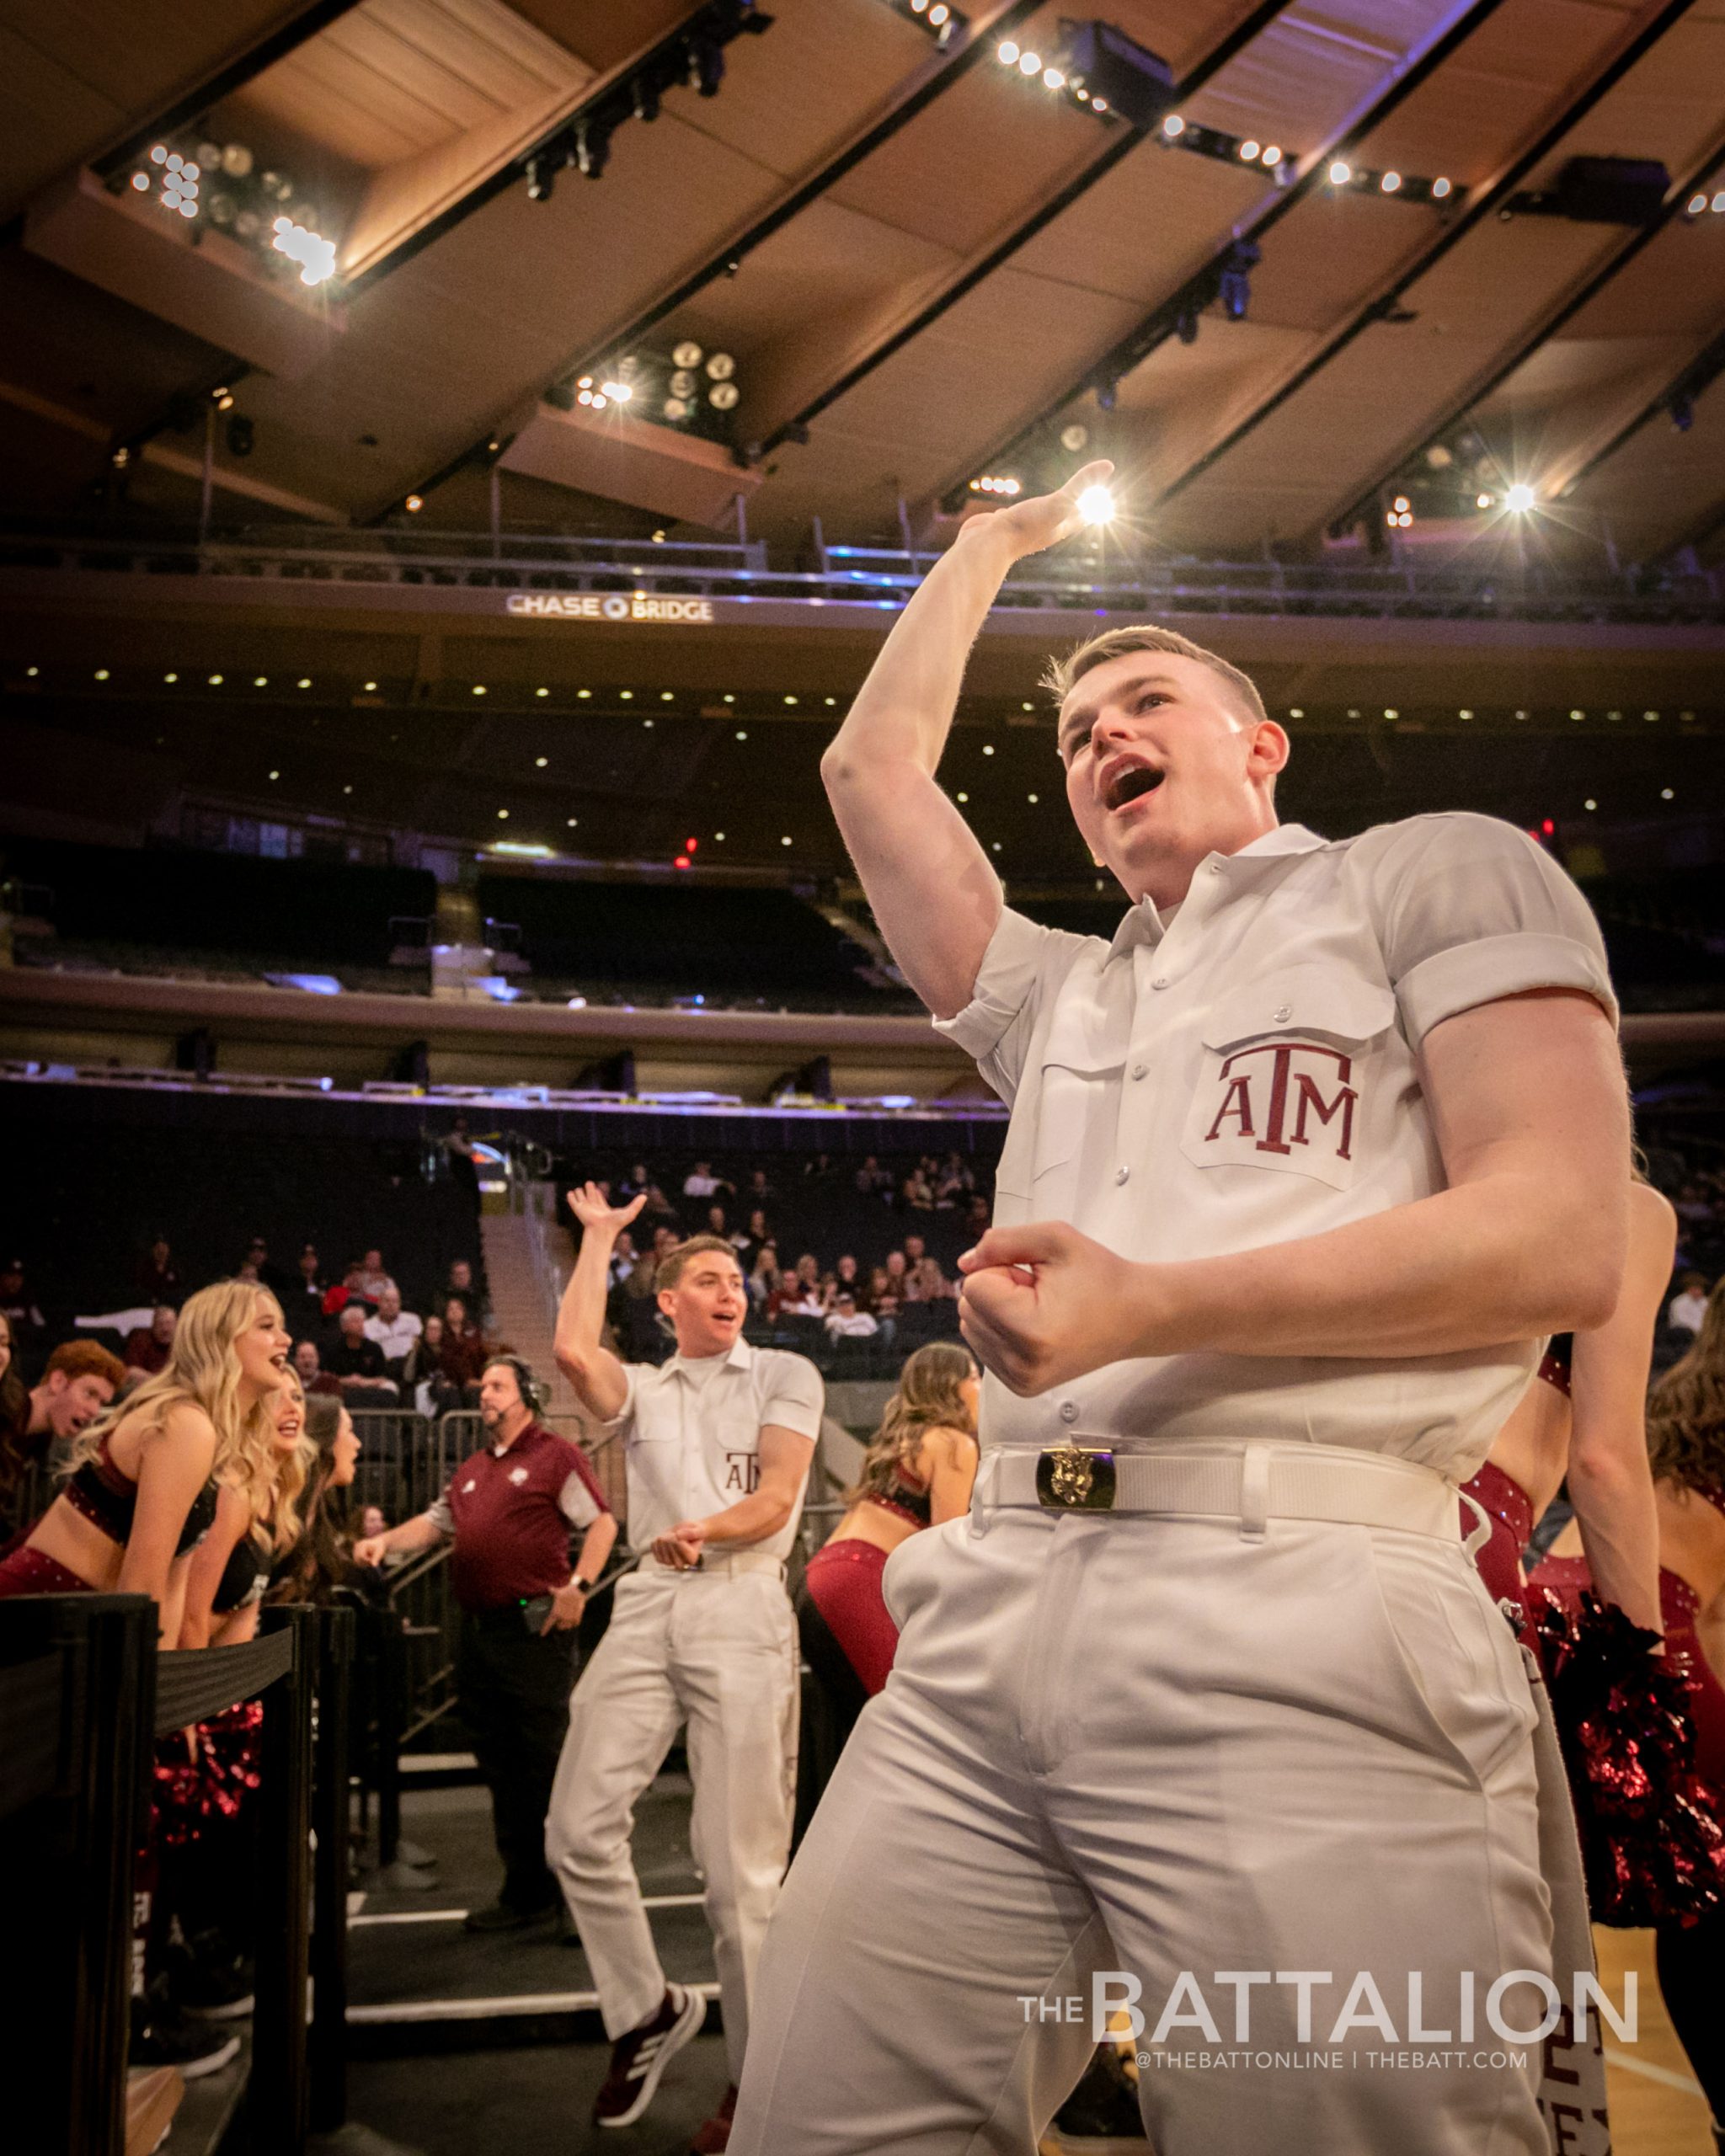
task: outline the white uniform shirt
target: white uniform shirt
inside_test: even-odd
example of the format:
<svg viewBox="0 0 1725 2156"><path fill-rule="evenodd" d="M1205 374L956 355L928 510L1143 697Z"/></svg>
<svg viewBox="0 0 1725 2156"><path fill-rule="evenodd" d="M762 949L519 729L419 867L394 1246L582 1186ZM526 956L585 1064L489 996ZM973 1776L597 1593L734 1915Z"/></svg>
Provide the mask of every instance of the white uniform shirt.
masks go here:
<svg viewBox="0 0 1725 2156"><path fill-rule="evenodd" d="M367 1319L364 1326L364 1336L379 1345L387 1361L400 1359L406 1356L423 1332L423 1322L418 1315L403 1310L392 1320L387 1321L379 1314Z"/></svg>
<svg viewBox="0 0 1725 2156"><path fill-rule="evenodd" d="M1314 1235L1440 1191L1446 1183L1415 1056L1430 1027L1466 1008L1544 985L1583 990L1616 1017L1600 936L1587 904L1554 861L1514 826L1472 814L1423 816L1331 843L1298 826L1279 826L1232 856L1210 856L1167 925L1147 899L1128 913L1111 943L1040 926L1007 910L985 952L970 1005L936 1027L975 1056L983 1075L1013 1110L996 1180L996 1225L1062 1219L1133 1260L1172 1262L1224 1255ZM1466 1478L1477 1467L1538 1362L1538 1342L1417 1358L1255 1357L1194 1353L1121 1362L1028 1401L986 1380L983 1443L1041 1449L1072 1438L1125 1444L1215 1438L1300 1440L1385 1450Z"/></svg>
<svg viewBox="0 0 1725 2156"><path fill-rule="evenodd" d="M622 1414L606 1428L620 1432L625 1443L628 1499L628 1529L631 1546L640 1552L678 1524L724 1510L755 1492L760 1481L760 1433L766 1424L782 1426L813 1440L819 1438L824 1406L824 1382L814 1364L795 1353L755 1348L740 1338L725 1357L691 1361L676 1355L661 1366L628 1364L628 1397ZM748 1548L784 1559L794 1541L807 1476L787 1522L777 1534L752 1544L714 1545L715 1556Z"/></svg>

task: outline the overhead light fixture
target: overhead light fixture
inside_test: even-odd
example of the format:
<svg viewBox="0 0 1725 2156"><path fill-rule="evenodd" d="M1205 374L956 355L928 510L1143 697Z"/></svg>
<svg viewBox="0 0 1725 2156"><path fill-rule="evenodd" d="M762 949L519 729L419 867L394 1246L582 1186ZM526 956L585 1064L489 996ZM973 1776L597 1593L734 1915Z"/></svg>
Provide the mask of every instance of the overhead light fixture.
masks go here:
<svg viewBox="0 0 1725 2156"><path fill-rule="evenodd" d="M1523 483L1515 483L1508 488L1504 499L1505 507L1513 514L1525 514L1535 507L1537 497L1534 488Z"/></svg>
<svg viewBox="0 0 1725 2156"><path fill-rule="evenodd" d="M404 499L403 507L409 513L418 514L424 506L423 498L416 494L411 494Z"/></svg>
<svg viewBox="0 0 1725 2156"><path fill-rule="evenodd" d="M1261 145L1254 139L1248 136L1239 144L1238 156L1244 162L1256 162L1259 155Z"/></svg>
<svg viewBox="0 0 1725 2156"><path fill-rule="evenodd" d="M1094 484L1082 490L1077 499L1076 507L1084 522L1092 526L1102 526L1112 520L1116 512L1114 499L1110 488L1102 484ZM985 749L984 754L993 754L991 747Z"/></svg>
<svg viewBox="0 0 1725 2156"><path fill-rule="evenodd" d="M1332 185L1340 187L1347 185L1353 178L1353 169L1345 161L1338 159L1332 162L1327 171L1327 178Z"/></svg>
<svg viewBox="0 0 1725 2156"><path fill-rule="evenodd" d="M1384 194L1392 194L1399 190L1402 184L1401 175L1394 171L1386 171L1380 177L1380 186Z"/></svg>
<svg viewBox="0 0 1725 2156"><path fill-rule="evenodd" d="M1447 177L1438 176L1431 183L1430 192L1434 200L1442 200L1447 198L1452 191L1452 183Z"/></svg>

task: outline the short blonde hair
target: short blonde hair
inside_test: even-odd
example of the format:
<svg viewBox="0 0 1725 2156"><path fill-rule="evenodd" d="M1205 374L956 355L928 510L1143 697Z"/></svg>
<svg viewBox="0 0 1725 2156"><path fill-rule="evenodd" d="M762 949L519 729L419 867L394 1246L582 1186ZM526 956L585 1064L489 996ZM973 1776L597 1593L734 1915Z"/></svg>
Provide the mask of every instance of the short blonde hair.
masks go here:
<svg viewBox="0 0 1725 2156"><path fill-rule="evenodd" d="M1178 632L1145 623L1103 631L1080 643L1065 659L1050 659L1040 682L1062 704L1077 681L1087 672L1117 658L1135 651L1156 652L1187 659L1210 669L1224 683L1231 701L1252 724L1267 721L1268 714L1257 686L1247 675L1215 653Z"/></svg>

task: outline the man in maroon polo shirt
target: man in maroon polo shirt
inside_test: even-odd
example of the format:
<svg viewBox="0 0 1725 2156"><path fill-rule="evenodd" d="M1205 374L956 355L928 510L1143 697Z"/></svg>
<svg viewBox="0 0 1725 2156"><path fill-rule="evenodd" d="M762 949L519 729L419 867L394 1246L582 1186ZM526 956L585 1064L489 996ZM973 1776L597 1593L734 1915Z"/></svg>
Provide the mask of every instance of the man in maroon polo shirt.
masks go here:
<svg viewBox="0 0 1725 2156"><path fill-rule="evenodd" d="M376 1566L388 1552L408 1554L451 1540L451 1582L464 1614L456 1677L458 1705L492 1798L495 1838L505 1874L497 1903L469 1913L467 1928L483 1932L518 1929L560 1906L561 1897L543 1860L546 1812L567 1725L574 1668L574 1632L616 1538L616 1522L582 1450L535 1421L536 1389L531 1372L517 1357L499 1356L487 1361L479 1386L479 1409L487 1444L457 1469L440 1497L425 1513L355 1545L356 1561ZM585 1531L573 1570L569 1549L574 1530Z"/></svg>

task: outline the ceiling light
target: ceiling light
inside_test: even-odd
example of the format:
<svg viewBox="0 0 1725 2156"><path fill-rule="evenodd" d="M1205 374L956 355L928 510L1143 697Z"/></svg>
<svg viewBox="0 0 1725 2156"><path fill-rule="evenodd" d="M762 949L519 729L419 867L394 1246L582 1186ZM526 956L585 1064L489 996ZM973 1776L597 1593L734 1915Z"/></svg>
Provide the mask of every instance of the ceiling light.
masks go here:
<svg viewBox="0 0 1725 2156"><path fill-rule="evenodd" d="M1477 507L1482 510L1490 508L1493 504L1494 497L1487 492L1481 492L1477 496Z"/></svg>
<svg viewBox="0 0 1725 2156"><path fill-rule="evenodd" d="M412 494L405 498L403 506L408 512L417 514L423 507L423 498L416 494Z"/></svg>
<svg viewBox="0 0 1725 2156"><path fill-rule="evenodd" d="M1402 179L1400 173L1391 171L1382 174L1380 180L1380 187L1385 194L1392 194L1399 190L1402 184Z"/></svg>
<svg viewBox="0 0 1725 2156"><path fill-rule="evenodd" d="M1644 720L1651 722L1657 721L1660 716L1658 711L1648 710L1643 712Z"/></svg>
<svg viewBox="0 0 1725 2156"><path fill-rule="evenodd" d="M501 820L507 820L510 815L510 812L506 808L499 809L497 813L498 819Z"/></svg>
<svg viewBox="0 0 1725 2156"><path fill-rule="evenodd" d="M542 755L535 760L536 768L546 768L548 764L548 758Z"/></svg>
<svg viewBox="0 0 1725 2156"><path fill-rule="evenodd" d="M1033 805L1039 803L1039 795L1033 792L1027 794L1027 801Z"/></svg>
<svg viewBox="0 0 1725 2156"><path fill-rule="evenodd" d="M782 836L781 841L782 846L788 847L793 844L793 838L788 835Z"/></svg>
<svg viewBox="0 0 1725 2156"><path fill-rule="evenodd" d="M746 731L743 729L737 729L734 738L740 741L744 741L748 738Z"/></svg>
<svg viewBox="0 0 1725 2156"><path fill-rule="evenodd" d="M589 689L582 688L576 692L578 700L590 700L592 693Z"/></svg>
<svg viewBox="0 0 1725 2156"><path fill-rule="evenodd" d="M633 691L625 689L619 691L619 700L623 701L632 701L633 696Z"/></svg>
<svg viewBox="0 0 1725 2156"><path fill-rule="evenodd" d="M1338 159L1332 162L1328 168L1327 177L1332 184L1338 187L1347 184L1353 177L1352 168L1344 161Z"/></svg>
<svg viewBox="0 0 1725 2156"><path fill-rule="evenodd" d="M1431 192L1434 200L1445 200L1452 191L1452 183L1448 178L1440 176L1432 181Z"/></svg>
<svg viewBox="0 0 1725 2156"><path fill-rule="evenodd" d="M148 173L140 171L133 173L131 184L135 190L147 192L152 184ZM1701 208L1705 209L1707 199L1703 195L1700 200Z"/></svg>
<svg viewBox="0 0 1725 2156"><path fill-rule="evenodd" d="M1081 517L1086 523L1099 526L1112 520L1115 514L1115 505L1111 490L1106 485L1096 484L1083 489L1076 504Z"/></svg>
<svg viewBox="0 0 1725 2156"><path fill-rule="evenodd" d="M163 675L163 680L166 684L172 685L177 683L178 678L177 672L168 672ZM33 667L29 671L33 675L37 670Z"/></svg>
<svg viewBox="0 0 1725 2156"><path fill-rule="evenodd" d="M1661 798L1669 802L1675 798L1674 789L1668 787L1662 789Z"/></svg>
<svg viewBox="0 0 1725 2156"><path fill-rule="evenodd" d="M1177 114L1171 114L1163 118L1162 129L1165 135L1172 140L1178 137L1184 131L1186 124L1182 117Z"/></svg>
<svg viewBox="0 0 1725 2156"><path fill-rule="evenodd" d="M1057 90L1064 87L1066 80L1065 74L1059 68L1051 67L1044 70L1042 78L1045 87L1052 90Z"/></svg>
<svg viewBox="0 0 1725 2156"><path fill-rule="evenodd" d="M1009 40L1002 42L997 49L997 57L1001 63L1007 66L1015 65L1019 58L1019 48L1016 43Z"/></svg>
<svg viewBox="0 0 1725 2156"><path fill-rule="evenodd" d="M1505 505L1512 513L1521 514L1530 510L1535 505L1537 499L1535 489L1530 485L1518 482L1509 487L1504 497Z"/></svg>
<svg viewBox="0 0 1725 2156"><path fill-rule="evenodd" d="M1305 714L1303 707L1290 707L1289 714L1290 718L1295 719L1302 719Z"/></svg>
<svg viewBox="0 0 1725 2156"><path fill-rule="evenodd" d="M788 707L795 706L798 701L796 696L787 694L783 699L784 702Z"/></svg>
<svg viewBox="0 0 1725 2156"><path fill-rule="evenodd" d="M959 791L955 797L958 802L961 803L967 803L969 797L968 792Z"/></svg>
<svg viewBox="0 0 1725 2156"><path fill-rule="evenodd" d="M98 681L106 681L109 677L109 670L104 668L95 670L93 678Z"/></svg>
<svg viewBox="0 0 1725 2156"><path fill-rule="evenodd" d="M1596 799L1589 798L1585 800L1583 805L1585 809L1590 812L1597 810L1597 804Z"/></svg>
<svg viewBox="0 0 1725 2156"><path fill-rule="evenodd" d="M986 744L983 745L982 752L985 756L992 756L995 752L993 744Z"/></svg>
<svg viewBox="0 0 1725 2156"><path fill-rule="evenodd" d="M715 832L714 838L716 842L722 842L725 840L726 835L723 830Z"/></svg>
<svg viewBox="0 0 1725 2156"><path fill-rule="evenodd" d="M279 780L280 775L279 770L271 770L268 774L269 781L275 782Z"/></svg>
<svg viewBox="0 0 1725 2156"><path fill-rule="evenodd" d="M222 686L225 676L219 673L211 675L208 678L209 686Z"/></svg>
<svg viewBox="0 0 1725 2156"><path fill-rule="evenodd" d="M1268 167L1274 167L1282 161L1283 152L1279 147L1273 145L1266 147L1262 153L1262 162Z"/></svg>
<svg viewBox="0 0 1725 2156"><path fill-rule="evenodd" d="M543 698L548 696L548 688L542 686L536 689L535 693L537 697Z"/></svg>
<svg viewBox="0 0 1725 2156"><path fill-rule="evenodd" d="M567 819L567 828L576 828L578 825L578 819L571 817Z"/></svg>
<svg viewBox="0 0 1725 2156"><path fill-rule="evenodd" d="M254 678L254 686L260 688L267 685L267 677L259 675Z"/></svg>
<svg viewBox="0 0 1725 2156"><path fill-rule="evenodd" d="M1462 721L1471 721L1474 716L1473 710L1466 708L1463 708L1459 711L1458 715Z"/></svg>
<svg viewBox="0 0 1725 2156"><path fill-rule="evenodd" d="M1239 144L1238 153L1242 161L1255 162L1259 156L1261 147L1254 138L1247 138Z"/></svg>
<svg viewBox="0 0 1725 2156"><path fill-rule="evenodd" d="M485 685L473 685L472 694L477 696L483 696L487 693Z"/></svg>
<svg viewBox="0 0 1725 2156"><path fill-rule="evenodd" d="M375 692L378 687L376 680L367 680L363 686L366 692Z"/></svg>
<svg viewBox="0 0 1725 2156"><path fill-rule="evenodd" d="M609 398L621 404L630 401L633 391L629 385L613 380L607 380L601 385L600 396L595 398L595 403L601 401L601 398Z"/></svg>
<svg viewBox="0 0 1725 2156"><path fill-rule="evenodd" d="M1033 77L1041 72L1043 63L1039 56L1033 51L1027 51L1020 53L1017 63L1020 72L1027 77Z"/></svg>

